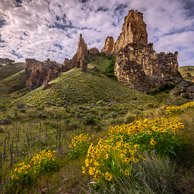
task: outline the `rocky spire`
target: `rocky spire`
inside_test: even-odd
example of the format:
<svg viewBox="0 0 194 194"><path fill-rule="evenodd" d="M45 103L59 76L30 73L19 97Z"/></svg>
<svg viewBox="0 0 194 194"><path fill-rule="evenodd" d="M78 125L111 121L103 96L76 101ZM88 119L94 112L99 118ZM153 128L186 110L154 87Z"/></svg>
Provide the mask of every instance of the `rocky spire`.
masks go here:
<svg viewBox="0 0 194 194"><path fill-rule="evenodd" d="M143 20L143 14L140 12L132 10L131 9L126 17L125 16L124 23L122 29L122 31L115 44L115 48L117 52L118 51L122 48L123 48L129 43L136 43L138 42L146 46L148 44L147 37L146 25Z"/></svg>
<svg viewBox="0 0 194 194"><path fill-rule="evenodd" d="M72 66L71 68L76 67L80 67L82 59L83 60L85 60L86 62L88 55L88 49L86 44L82 36L82 34L80 34L80 40L79 38L78 48L76 53L72 59L72 63L71 67Z"/></svg>

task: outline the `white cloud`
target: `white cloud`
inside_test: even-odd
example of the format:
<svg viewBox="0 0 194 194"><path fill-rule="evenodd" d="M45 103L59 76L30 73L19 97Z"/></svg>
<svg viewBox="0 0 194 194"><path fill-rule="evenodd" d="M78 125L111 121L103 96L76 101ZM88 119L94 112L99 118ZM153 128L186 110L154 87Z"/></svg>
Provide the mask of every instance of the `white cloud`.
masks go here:
<svg viewBox="0 0 194 194"><path fill-rule="evenodd" d="M7 57L17 59L16 54L21 57L18 60L23 61L27 58L35 58L39 60L44 60L48 57L59 62L63 61L65 57L72 57L76 51L79 35L81 32L89 48L96 47L100 50L103 46L106 36L112 36L116 39L119 35L121 31L124 18L130 9L138 10L144 13L144 19L147 24L148 36L150 42L154 42L154 47L157 52L165 51L166 52L172 52L179 51L179 65L194 65L194 42L192 42L194 33L194 17L189 8L192 0L140 0L106 0L89 0L82 4L80 0L23 0L22 3L18 3L14 0L1 0L0 9L0 20L4 19L7 25L0 26L0 38L6 42L0 42L0 57Z"/></svg>

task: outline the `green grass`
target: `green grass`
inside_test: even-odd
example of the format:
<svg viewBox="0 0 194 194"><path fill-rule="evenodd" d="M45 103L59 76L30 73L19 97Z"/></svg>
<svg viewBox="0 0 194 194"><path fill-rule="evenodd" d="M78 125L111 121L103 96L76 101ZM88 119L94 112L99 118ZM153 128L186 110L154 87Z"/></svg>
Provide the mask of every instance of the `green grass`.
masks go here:
<svg viewBox="0 0 194 194"><path fill-rule="evenodd" d="M24 95L28 92L28 89L25 88L26 83L25 80L25 73L23 69L22 71L21 71L10 76L0 81L0 105L3 106L10 103L11 101L16 99Z"/></svg>
<svg viewBox="0 0 194 194"><path fill-rule="evenodd" d="M182 66L184 67L179 67L179 69L178 69L181 74L182 75L186 73L190 73L192 75L190 76L194 76L194 66ZM188 77L184 77L184 79L188 81L192 81L192 77ZM189 72L187 68L191 69L189 70Z"/></svg>
<svg viewBox="0 0 194 194"><path fill-rule="evenodd" d="M115 59L114 57L98 56L89 56L89 64L93 65L91 66L96 66L100 73L106 73L109 69L111 65L112 67L112 64L115 64Z"/></svg>
<svg viewBox="0 0 194 194"><path fill-rule="evenodd" d="M2 67L0 67L0 80L2 80L9 77L10 76L15 74L16 73L20 72L20 71L25 69L25 63L19 62L17 63L13 63L13 65L5 65Z"/></svg>
<svg viewBox="0 0 194 194"><path fill-rule="evenodd" d="M98 75L95 75L91 73L84 73L80 72L80 69L73 69L65 73L61 73L59 77L54 80L50 81L50 87L44 91L41 87L31 92L22 98L19 100L21 100L32 105L47 105L62 106L66 103L71 104L82 104L86 103L88 104L95 103L100 100L114 102L124 103L129 102L134 99L145 103L151 102L155 102L154 97L140 93L140 92L130 89L117 81L117 80L110 78L102 74Z"/></svg>

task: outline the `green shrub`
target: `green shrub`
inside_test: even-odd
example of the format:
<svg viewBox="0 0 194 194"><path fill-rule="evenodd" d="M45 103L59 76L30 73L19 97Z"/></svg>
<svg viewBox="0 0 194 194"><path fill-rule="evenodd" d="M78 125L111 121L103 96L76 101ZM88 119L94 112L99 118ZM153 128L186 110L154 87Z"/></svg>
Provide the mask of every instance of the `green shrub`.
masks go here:
<svg viewBox="0 0 194 194"><path fill-rule="evenodd" d="M148 103L146 106L149 108L154 108L155 107L153 103Z"/></svg>
<svg viewBox="0 0 194 194"><path fill-rule="evenodd" d="M108 118L116 118L117 117L117 113L113 112L112 112L108 114L107 117Z"/></svg>
<svg viewBox="0 0 194 194"><path fill-rule="evenodd" d="M75 117L77 118L81 118L81 114L79 112L75 112Z"/></svg>
<svg viewBox="0 0 194 194"><path fill-rule="evenodd" d="M88 114L87 115L85 119L84 122L85 125L92 125L96 124L95 117L92 113L90 113Z"/></svg>
<svg viewBox="0 0 194 194"><path fill-rule="evenodd" d="M97 101L96 105L99 105L104 106L105 104L106 103L102 100L98 100L100 101Z"/></svg>
<svg viewBox="0 0 194 194"><path fill-rule="evenodd" d="M98 114L98 115L101 119L104 115L104 114L101 110Z"/></svg>
<svg viewBox="0 0 194 194"><path fill-rule="evenodd" d="M105 75L108 77L115 77L114 73L115 59L112 59L111 64L110 62L106 68L105 73Z"/></svg>

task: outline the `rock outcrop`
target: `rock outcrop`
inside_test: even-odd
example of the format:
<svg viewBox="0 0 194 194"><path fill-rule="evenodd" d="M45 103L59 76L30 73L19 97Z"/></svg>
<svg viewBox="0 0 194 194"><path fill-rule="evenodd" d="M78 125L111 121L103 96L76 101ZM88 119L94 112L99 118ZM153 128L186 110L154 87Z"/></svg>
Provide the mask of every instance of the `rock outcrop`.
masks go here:
<svg viewBox="0 0 194 194"><path fill-rule="evenodd" d="M61 67L60 64L59 64L54 61L50 61L50 59L45 60L47 61L42 62L35 59L26 59L26 66L25 70L26 76L26 87L32 89L32 90L37 88L38 87L43 85L47 86L49 81L54 78L58 76L60 71L61 71Z"/></svg>
<svg viewBox="0 0 194 194"><path fill-rule="evenodd" d="M147 91L152 90L158 88L163 84L179 82L181 79L181 75L178 70L178 65L177 58L178 52L166 54L162 52L158 54L153 49L153 44L151 43L146 46L138 42L139 43L131 43L126 46L117 53L116 59L115 70L115 74L120 82L122 82L128 85L132 88L142 91Z"/></svg>
<svg viewBox="0 0 194 194"><path fill-rule="evenodd" d="M103 49L102 48L101 53L107 56L112 55L114 55L115 47L114 39L111 35L110 37L108 36L105 41L105 43Z"/></svg>
<svg viewBox="0 0 194 194"><path fill-rule="evenodd" d="M143 14L136 11L129 11L128 15L125 19L125 21L123 25L122 32L115 44L115 48L118 49L116 53L116 62L114 71L119 81L137 90L144 92L157 89L166 84L172 84L181 82L182 77L178 70L178 64L177 60L178 52L165 54L164 51L158 54L153 48L153 43L147 44L147 38L146 25L143 20Z"/></svg>
<svg viewBox="0 0 194 194"><path fill-rule="evenodd" d="M146 29L146 25L143 20L143 14L137 11L132 10L131 9L126 17L125 16L124 23L122 29L122 31L115 44L115 50L118 51L122 48L124 48L127 44L137 42L141 43L141 44L146 46L148 44L147 37L148 37Z"/></svg>
<svg viewBox="0 0 194 194"><path fill-rule="evenodd" d="M170 91L170 94L178 95L182 97L186 97L189 98L194 99L194 87L193 83L188 81L182 80L181 82L177 84L175 88Z"/></svg>
<svg viewBox="0 0 194 194"><path fill-rule="evenodd" d="M89 54L95 56L100 54L98 49L94 47L94 48L89 49Z"/></svg>
<svg viewBox="0 0 194 194"><path fill-rule="evenodd" d="M88 49L86 44L82 36L82 34L80 34L80 40L79 38L78 48L76 53L71 60L71 68L77 67L77 68L81 67L82 60L83 62L84 60L87 61L88 53Z"/></svg>
<svg viewBox="0 0 194 194"><path fill-rule="evenodd" d="M75 68L80 68L81 66L81 71L84 72L88 71L87 70L88 53L89 53L87 46L82 36L82 34L80 34L80 37L77 50L76 54L74 55L72 59L65 58L64 63L62 66L62 71L67 71L71 69L77 67Z"/></svg>

